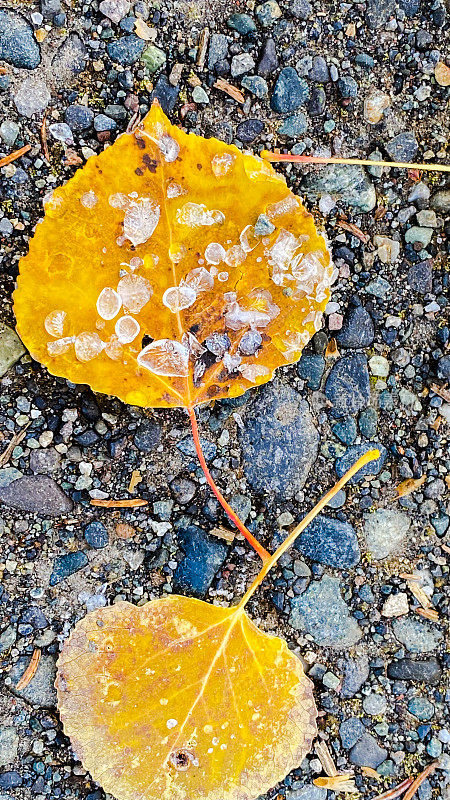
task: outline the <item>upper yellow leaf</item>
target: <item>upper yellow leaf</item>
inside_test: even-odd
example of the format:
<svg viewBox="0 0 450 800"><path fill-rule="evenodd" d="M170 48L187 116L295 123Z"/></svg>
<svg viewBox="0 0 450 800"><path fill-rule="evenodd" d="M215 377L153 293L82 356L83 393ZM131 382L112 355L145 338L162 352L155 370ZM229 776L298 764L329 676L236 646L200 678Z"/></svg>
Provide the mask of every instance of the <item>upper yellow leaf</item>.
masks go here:
<svg viewBox="0 0 450 800"><path fill-rule="evenodd" d="M15 305L19 333L32 355L55 373L140 406L192 406L215 398L239 395L252 386L269 380L275 368L297 360L304 346L321 324L322 313L328 300L331 275L330 257L324 240L316 231L313 219L269 163L215 139L206 140L171 125L158 105L154 105L138 130L120 136L112 146L93 158L47 201L45 219L38 225L27 255L21 261Z"/></svg>
<svg viewBox="0 0 450 800"><path fill-rule="evenodd" d="M124 602L90 613L78 623L64 646L58 664L57 692L60 714L65 731L84 766L101 786L120 800L251 800L269 789L305 758L316 734L316 712L310 680L305 677L301 663L281 639L262 633L239 607L223 608L185 597L171 596L138 607Z"/></svg>

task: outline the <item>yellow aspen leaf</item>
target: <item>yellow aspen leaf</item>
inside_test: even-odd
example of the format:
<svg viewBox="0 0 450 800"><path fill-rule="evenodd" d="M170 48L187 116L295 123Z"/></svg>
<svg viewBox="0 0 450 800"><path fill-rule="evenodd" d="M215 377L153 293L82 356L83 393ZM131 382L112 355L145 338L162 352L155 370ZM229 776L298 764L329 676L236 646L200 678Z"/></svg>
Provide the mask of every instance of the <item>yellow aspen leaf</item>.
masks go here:
<svg viewBox="0 0 450 800"><path fill-rule="evenodd" d="M259 631L241 607L221 608L188 597L170 596L137 607L125 602L94 611L79 622L65 644L58 662L57 692L61 721L76 753L97 783L120 800L187 800L205 798L212 800L251 800L269 789L300 763L311 748L316 731L316 712L311 681L305 676L300 660L288 650L284 641Z"/></svg>
<svg viewBox="0 0 450 800"><path fill-rule="evenodd" d="M171 123L155 103L139 128L123 135L100 155L90 158L63 187L57 188L45 204L45 218L38 228L22 261L14 299L18 331L33 358L46 365L52 373L118 397L130 404L149 407L183 406L189 408L215 398L237 397L253 386L269 381L277 367L296 361L305 345L322 324L322 314L328 301L332 270L325 239L317 233L313 218L266 160L239 151L235 146L185 133Z"/></svg>

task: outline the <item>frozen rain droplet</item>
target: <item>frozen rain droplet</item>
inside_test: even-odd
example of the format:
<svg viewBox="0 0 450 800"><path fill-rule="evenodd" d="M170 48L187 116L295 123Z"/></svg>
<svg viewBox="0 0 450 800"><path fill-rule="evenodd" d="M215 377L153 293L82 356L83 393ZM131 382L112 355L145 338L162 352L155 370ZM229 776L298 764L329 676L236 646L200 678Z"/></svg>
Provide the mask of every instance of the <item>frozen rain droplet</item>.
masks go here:
<svg viewBox="0 0 450 800"><path fill-rule="evenodd" d="M231 302L227 310L224 318L226 326L235 331L247 326L256 327L266 327L271 321L277 317L280 312L280 308L272 302L272 296L267 290L261 289L255 289L238 302Z"/></svg>
<svg viewBox="0 0 450 800"><path fill-rule="evenodd" d="M105 345L104 348L106 355L113 360L117 361L121 359L123 352L123 348L117 336L113 334Z"/></svg>
<svg viewBox="0 0 450 800"><path fill-rule="evenodd" d="M204 255L207 262L214 265L217 265L223 261L225 257L226 252L222 245L216 242L212 242L206 247Z"/></svg>
<svg viewBox="0 0 450 800"><path fill-rule="evenodd" d="M117 291L122 299L123 306L129 311L134 314L138 314L150 299L153 293L152 287L147 279L142 276L134 274L126 274L118 283Z"/></svg>
<svg viewBox="0 0 450 800"><path fill-rule="evenodd" d="M193 356L197 357L203 354L207 350L190 331L184 333L182 339L182 343L189 351Z"/></svg>
<svg viewBox="0 0 450 800"><path fill-rule="evenodd" d="M158 146L166 162L169 163L174 162L178 156L180 149L179 145L176 140L167 133L164 133L160 138L158 142Z"/></svg>
<svg viewBox="0 0 450 800"><path fill-rule="evenodd" d="M241 265L245 261L246 257L246 253L243 248L239 245L234 245L226 251L225 260L226 264L230 267L236 267Z"/></svg>
<svg viewBox="0 0 450 800"><path fill-rule="evenodd" d="M44 326L47 333L55 338L62 337L64 330L64 326L66 318L66 312L62 310L54 310L47 315L44 322Z"/></svg>
<svg viewBox="0 0 450 800"><path fill-rule="evenodd" d="M158 204L150 198L146 197L142 197L137 200L130 201L124 215L123 228L124 237L130 241L135 246L146 243L149 240L157 226L160 216L160 208Z"/></svg>
<svg viewBox="0 0 450 800"><path fill-rule="evenodd" d="M210 273L203 267L198 267L190 271L181 282L181 285L185 285L188 286L196 292L196 294L209 291L214 287L214 279Z"/></svg>
<svg viewBox="0 0 450 800"><path fill-rule="evenodd" d="M219 272L217 277L220 282L225 282L227 281L229 277L229 273L225 271Z"/></svg>
<svg viewBox="0 0 450 800"><path fill-rule="evenodd" d="M223 333L215 332L207 337L205 341L205 345L209 352L213 353L217 358L221 359L229 349L231 345L231 341L227 333Z"/></svg>
<svg viewBox="0 0 450 800"><path fill-rule="evenodd" d="M122 300L120 295L111 287L105 287L100 293L96 305L99 316L105 320L112 320L118 313L122 305Z"/></svg>
<svg viewBox="0 0 450 800"><path fill-rule="evenodd" d="M126 315L119 318L116 323L115 328L115 332L120 343L124 344L128 344L132 342L140 332L140 325L134 318L128 315Z"/></svg>
<svg viewBox="0 0 450 800"><path fill-rule="evenodd" d="M284 348L282 352L284 357L288 360L295 358L299 355L311 338L309 333L306 329L302 331L287 331L282 340L282 344ZM281 347L277 348L281 350Z"/></svg>
<svg viewBox="0 0 450 800"><path fill-rule="evenodd" d="M222 223L224 220L224 216L222 212L214 210L210 210L203 204L199 204L188 202L179 208L176 213L176 219L179 224L187 225L193 227L210 226L217 223Z"/></svg>
<svg viewBox="0 0 450 800"><path fill-rule="evenodd" d="M97 333L83 332L75 338L75 355L79 361L86 362L91 360L100 354L103 349L104 345Z"/></svg>
<svg viewBox="0 0 450 800"><path fill-rule="evenodd" d="M282 275L281 280L277 280L281 272L287 271L293 258L301 243L292 233L284 229L281 229L274 243L270 248L266 248L265 253L269 263L273 268L273 279L275 283L282 283Z"/></svg>
<svg viewBox="0 0 450 800"><path fill-rule="evenodd" d="M239 367L241 363L241 358L239 354L233 355L228 354L230 353L225 353L223 360L224 367L226 368L229 373L235 372Z"/></svg>
<svg viewBox="0 0 450 800"><path fill-rule="evenodd" d="M211 163L212 171L216 177L221 177L227 174L233 165L237 157L229 153L224 153L222 154L217 154L212 158Z"/></svg>
<svg viewBox="0 0 450 800"><path fill-rule="evenodd" d="M174 313L189 307L195 302L197 295L195 290L189 286L180 285L179 287L170 287L164 292L162 300L163 304L167 307Z"/></svg>
<svg viewBox="0 0 450 800"><path fill-rule="evenodd" d="M262 344L262 337L258 331L254 330L250 330L243 334L239 344L239 350L243 355L250 356L254 355L261 346Z"/></svg>
<svg viewBox="0 0 450 800"><path fill-rule="evenodd" d="M98 199L94 192L95 191L90 190L82 195L80 199L81 204L87 209L91 209L95 207L98 202Z"/></svg>
<svg viewBox="0 0 450 800"><path fill-rule="evenodd" d="M263 365L255 364L242 364L239 368L241 375L247 380L251 382L256 382L257 378L269 375L271 374L269 369Z"/></svg>
<svg viewBox="0 0 450 800"><path fill-rule="evenodd" d="M130 262L129 265L130 267L133 271L143 265L144 263L143 259L137 256L130 258Z"/></svg>
<svg viewBox="0 0 450 800"><path fill-rule="evenodd" d="M67 337L56 340L47 343L47 348L49 355L53 357L61 355L67 352L75 339L72 337Z"/></svg>
<svg viewBox="0 0 450 800"><path fill-rule="evenodd" d="M242 231L240 235L240 242L243 249L247 253L252 251L260 243L260 239L255 232L255 228L251 225L247 225Z"/></svg>
<svg viewBox="0 0 450 800"><path fill-rule="evenodd" d="M115 193L110 195L108 199L109 205L114 208L124 209L128 206L129 202L129 198L125 194L121 193Z"/></svg>
<svg viewBox="0 0 450 800"><path fill-rule="evenodd" d="M167 197L170 199L175 198L183 194L185 194L185 190L176 182L173 181L168 184L167 189Z"/></svg>
<svg viewBox="0 0 450 800"><path fill-rule="evenodd" d="M157 340L148 345L140 352L137 358L138 363L143 367L156 374L169 377L187 377L189 373L189 350L182 344L174 340L166 339Z"/></svg>
<svg viewBox="0 0 450 800"><path fill-rule="evenodd" d="M185 245L181 244L174 243L169 246L168 254L170 259L173 263L179 263L185 256L187 251Z"/></svg>
<svg viewBox="0 0 450 800"><path fill-rule="evenodd" d="M269 205L266 210L268 216L270 220L294 211L298 208L299 202L295 196L290 193L286 198Z"/></svg>

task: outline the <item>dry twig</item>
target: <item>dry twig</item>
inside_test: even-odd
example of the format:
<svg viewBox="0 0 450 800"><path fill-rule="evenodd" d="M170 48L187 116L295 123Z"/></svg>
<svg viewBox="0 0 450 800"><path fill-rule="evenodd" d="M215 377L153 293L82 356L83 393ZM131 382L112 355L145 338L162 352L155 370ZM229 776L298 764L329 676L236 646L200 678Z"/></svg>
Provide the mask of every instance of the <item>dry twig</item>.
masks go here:
<svg viewBox="0 0 450 800"><path fill-rule="evenodd" d="M214 82L214 87L222 91L227 94L231 97L238 102L243 104L245 100L243 93L236 87L232 85L223 79L219 77L215 83Z"/></svg>
<svg viewBox="0 0 450 800"><path fill-rule="evenodd" d="M105 508L131 508L145 506L148 504L148 501L138 498L133 499L115 500L106 499L102 500L94 499L89 502L93 506Z"/></svg>
<svg viewBox="0 0 450 800"><path fill-rule="evenodd" d="M38 648L36 648L33 653L29 664L27 668L21 677L16 685L16 690L21 691L30 683L36 672L40 661L41 655L41 650Z"/></svg>
<svg viewBox="0 0 450 800"><path fill-rule="evenodd" d="M25 438L26 432L30 426L32 422L28 422L18 433L14 435L2 454L0 454L0 468L4 467L8 462L10 458L15 447Z"/></svg>
<svg viewBox="0 0 450 800"><path fill-rule="evenodd" d="M16 160L26 153L31 149L31 145L25 145L25 146L10 154L1 159L0 160L0 168L5 166L10 163Z"/></svg>

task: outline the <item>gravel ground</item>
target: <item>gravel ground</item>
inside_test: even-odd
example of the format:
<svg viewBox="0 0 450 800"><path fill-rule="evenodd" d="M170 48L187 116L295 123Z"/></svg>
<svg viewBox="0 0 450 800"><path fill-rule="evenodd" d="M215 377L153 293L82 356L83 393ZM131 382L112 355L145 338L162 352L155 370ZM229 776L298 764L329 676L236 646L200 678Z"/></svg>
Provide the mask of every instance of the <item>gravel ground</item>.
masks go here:
<svg viewBox="0 0 450 800"><path fill-rule="evenodd" d="M244 148L448 163L448 0L372 0L336 3L318 0L183 2L41 0L40 4L13 1L0 10L0 157L29 142L32 151L0 172L0 287L2 306L0 333L0 453L12 442L0 469L0 667L5 686L0 699L0 798L103 798L72 752L58 722L53 684L57 654L74 623L88 611L124 598L139 604L173 591L227 604L239 598L259 565L209 492L197 463L183 411L145 412L52 377L28 356L15 334L11 299L20 257L26 253L28 237L43 213L42 198L125 129L135 112L145 113L155 95L173 120L192 132L217 136ZM419 799L449 798L450 746L447 627L449 609L450 367L448 313L450 191L439 173L340 166L317 169L291 166L285 172L326 231L339 273L325 323L296 366L282 370L270 386L200 409L199 420L210 468L235 509L267 546L273 548L355 458L374 443L381 451L375 474L359 476L297 541L250 604L249 612L263 629L284 636L315 682L321 733L341 770L354 769L360 794L367 799L440 759L440 769L419 789ZM312 785L322 766L314 753L269 795L290 800L325 800L326 791ZM148 500L147 508L116 511L93 508L90 499L137 497ZM37 674L23 691L14 689L35 648L43 651ZM425 620L412 588L420 585L439 619ZM242 91L242 103L214 85L219 78ZM415 491L398 499L397 485L416 478ZM364 767L378 769L380 781L366 773ZM400 576L415 573L415 583Z"/></svg>

